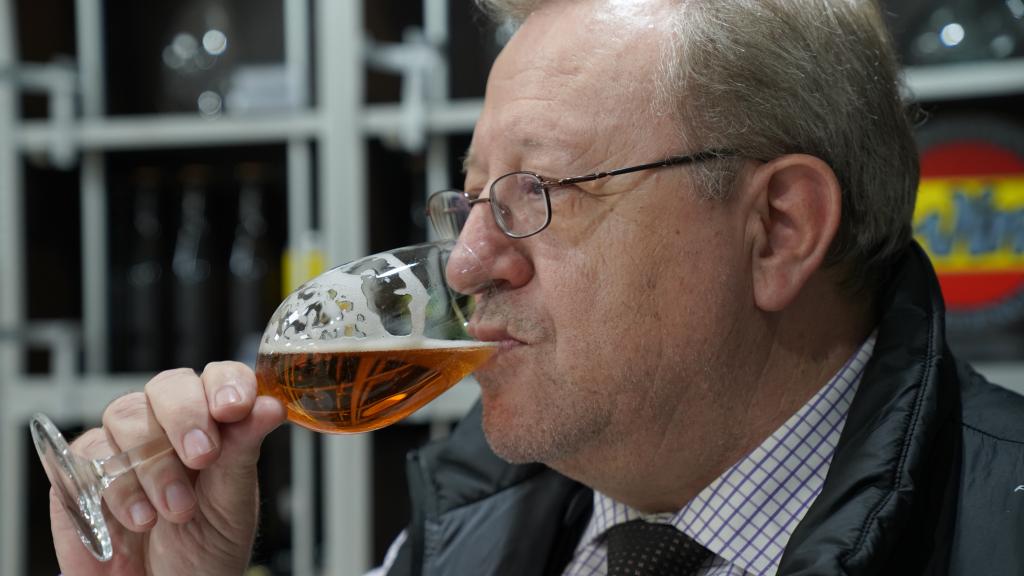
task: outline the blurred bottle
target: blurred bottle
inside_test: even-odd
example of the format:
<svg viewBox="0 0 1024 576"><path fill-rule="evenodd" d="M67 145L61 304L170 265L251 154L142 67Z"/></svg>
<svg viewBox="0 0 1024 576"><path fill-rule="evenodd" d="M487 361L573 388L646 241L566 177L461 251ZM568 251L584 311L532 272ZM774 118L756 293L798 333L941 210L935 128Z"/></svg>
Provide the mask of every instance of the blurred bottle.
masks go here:
<svg viewBox="0 0 1024 576"><path fill-rule="evenodd" d="M104 11L105 51L107 62L108 112L115 115L169 112L190 112L214 119L226 112L242 112L251 101L259 108L270 99L277 108L287 89L284 53L283 1L277 0L173 0L153 2L107 2L111 7Z"/></svg>
<svg viewBox="0 0 1024 576"><path fill-rule="evenodd" d="M996 2L976 2L972 0L945 0L930 2L919 8L921 16L913 20L909 27L904 59L907 65L922 65L955 62L1004 59L1024 55L1024 0L1008 0Z"/></svg>
<svg viewBox="0 0 1024 576"><path fill-rule="evenodd" d="M154 167L140 167L134 173L134 204L129 262L126 271L126 309L128 313L125 319L126 351L124 368L130 371L152 372L161 368L164 330L161 319L164 302L165 263L163 259L163 230L160 211L160 170Z"/></svg>
<svg viewBox="0 0 1024 576"><path fill-rule="evenodd" d="M254 365L259 341L269 316L278 303L279 295L277 289L280 283L276 269L267 232L267 222L263 211L265 178L262 165L255 163L241 163L237 172L240 185L237 222L229 260L229 341L234 359Z"/></svg>
<svg viewBox="0 0 1024 576"><path fill-rule="evenodd" d="M207 362L218 359L224 317L217 304L219 286L214 243L211 233L207 214L209 175L208 167L200 165L190 165L183 168L181 174L183 189L181 205L181 218L172 260L175 283L174 289L175 365L201 370Z"/></svg>
<svg viewBox="0 0 1024 576"><path fill-rule="evenodd" d="M173 31L170 40L160 53L163 65L159 67L160 75L157 94L158 104L162 110L197 110L205 117L216 117L222 113L224 88L234 64L237 48L233 43L238 40L232 33L229 12L223 0L194 0L174 3L174 11L167 22L163 23L164 30ZM232 41L229 47L229 35Z"/></svg>

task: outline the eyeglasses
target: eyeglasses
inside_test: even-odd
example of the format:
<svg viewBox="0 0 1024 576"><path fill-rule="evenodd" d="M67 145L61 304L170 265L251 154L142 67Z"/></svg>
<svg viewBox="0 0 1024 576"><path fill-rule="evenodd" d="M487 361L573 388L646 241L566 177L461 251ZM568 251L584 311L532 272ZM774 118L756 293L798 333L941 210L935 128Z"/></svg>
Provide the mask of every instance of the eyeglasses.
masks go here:
<svg viewBox="0 0 1024 576"><path fill-rule="evenodd" d="M459 190L444 190L432 194L427 200L427 214L436 232L444 239L456 239L465 225L474 204L489 202L495 221L506 236L516 239L526 238L542 231L551 223L550 191L555 188L644 170L695 163L736 155L732 150L707 150L695 154L671 157L661 161L580 176L557 179L548 179L530 171L519 171L506 174L494 180L489 189L488 197L471 197L469 193Z"/></svg>

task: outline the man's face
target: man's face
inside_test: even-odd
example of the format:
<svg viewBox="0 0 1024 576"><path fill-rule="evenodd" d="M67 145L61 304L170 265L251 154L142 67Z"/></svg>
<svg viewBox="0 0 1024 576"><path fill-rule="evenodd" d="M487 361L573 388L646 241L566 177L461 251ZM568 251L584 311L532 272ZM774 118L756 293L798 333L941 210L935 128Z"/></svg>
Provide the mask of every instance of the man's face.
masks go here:
<svg viewBox="0 0 1024 576"><path fill-rule="evenodd" d="M516 240L503 236L485 203L475 206L459 241L479 256L495 289L482 295L470 329L480 339L502 341L498 354L476 374L482 388L485 432L495 452L512 461L540 461L569 468L648 436L678 420L691 398L713 396L723 343L750 302L749 277L743 267L743 225L727 202L701 200L690 184L684 168L669 168L619 176L551 191L552 222L537 236ZM483 113L477 124L467 162L466 191L487 195L492 180L511 171L530 170L550 178L573 176L649 162L695 150L681 150L675 135L674 118L655 116L651 106L666 17L662 8L639 7L643 3L617 1L608 12L590 2L556 3L531 16L497 59L489 79Z"/></svg>

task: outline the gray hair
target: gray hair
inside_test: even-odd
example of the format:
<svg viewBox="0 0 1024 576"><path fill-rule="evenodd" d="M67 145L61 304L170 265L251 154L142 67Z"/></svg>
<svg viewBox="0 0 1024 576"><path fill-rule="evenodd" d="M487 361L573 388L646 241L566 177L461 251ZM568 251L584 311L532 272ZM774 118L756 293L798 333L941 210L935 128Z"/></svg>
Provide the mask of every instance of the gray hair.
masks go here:
<svg viewBox="0 0 1024 576"><path fill-rule="evenodd" d="M841 266L846 286L853 292L875 289L894 259L911 240L911 221L919 174L910 109L901 98L898 64L884 23L875 0L680 0L671 21L672 34L663 51L656 94L651 99L656 111L674 113L679 119L679 138L686 147L733 149L742 157L766 160L789 153L807 153L830 164L842 189L842 220L826 259L826 266ZM696 166L693 175L701 191L709 197L723 198L732 187L738 163L725 160ZM521 22L546 0L476 0L483 10L497 20Z"/></svg>

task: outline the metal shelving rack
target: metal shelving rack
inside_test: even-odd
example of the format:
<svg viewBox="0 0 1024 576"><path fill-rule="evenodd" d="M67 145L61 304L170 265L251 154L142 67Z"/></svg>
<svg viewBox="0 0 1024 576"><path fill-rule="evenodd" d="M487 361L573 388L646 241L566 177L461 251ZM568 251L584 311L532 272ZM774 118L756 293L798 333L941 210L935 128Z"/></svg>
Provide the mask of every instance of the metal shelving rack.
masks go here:
<svg viewBox="0 0 1024 576"><path fill-rule="evenodd" d="M298 246L314 227L308 216L314 200L331 220L319 232L327 262L341 262L367 253L367 209L366 138L376 136L407 138L418 133L426 155L428 189L448 187L447 134L471 132L482 103L476 100L452 102L447 97L447 63L436 51L448 41L448 0L423 0L424 25L422 50L431 50L429 75L420 69L403 76L405 82L419 81L399 104L365 105L362 80L369 57L360 2L325 0L284 0L285 66L297 108L275 116L223 117L213 121L186 114L124 117L105 117L102 0L76 0L77 68L73 71L82 117L24 121L18 115L19 89L11 73L0 78L0 165L0 359L0 574L24 574L26 541L20 526L27 514L22 463L26 460L23 427L31 413L44 410L58 420L96 422L110 399L143 386L148 375L111 375L107 369L109 335L107 302L108 276L105 153L112 151L281 143L287 145L288 244ZM293 574L360 574L371 566L371 441L368 435L323 438L324 502L313 502L315 440L307 431L296 429L292 433L293 536ZM82 211L83 315L81 324L29 325L25 313L21 156L30 153L61 154L79 162ZM471 384L461 384L416 416L420 422L450 422L458 418L477 396ZM0 0L0 71L19 69L13 1ZM47 376L28 376L21 365L25 347L29 341L49 347L54 354L53 370ZM325 552L322 567L314 566L314 506L322 511ZM306 90L313 60L316 64L317 107L311 107ZM313 190L313 150L318 154L318 189ZM306 47L309 32L316 32L315 60ZM78 373L74 363L80 350L85 358L85 373Z"/></svg>
<svg viewBox="0 0 1024 576"><path fill-rule="evenodd" d="M289 243L295 247L313 227L307 216L315 200L332 222L320 231L327 262L342 262L367 251L367 209L366 138L376 136L423 140L428 190L449 187L447 134L470 132L482 106L479 100L451 101L447 92L447 63L435 56L428 79L415 69L403 77L417 86L401 104L366 105L363 100L364 68L374 56L364 39L361 1L284 0L285 61L297 108L278 116L224 117L212 122L192 115L105 117L102 0L76 0L78 59L75 75L82 113L80 118L22 121L18 114L19 87L2 71L18 69L12 0L0 0L0 251L0 574L24 574L25 537L20 527L27 513L21 466L26 459L23 426L32 411L43 410L59 420L96 422L109 400L129 390L141 389L147 375L108 375L106 191L103 156L108 151L282 143L287 145ZM71 154L81 165L83 292L83 319L80 327L66 323L28 324L25 314L21 156L29 153ZM323 503L313 502L313 437L296 428L292 441L294 574L361 574L370 564L370 439L366 435L324 438L324 485L329 486ZM921 101L1024 92L1024 61L1013 61L906 70L911 92ZM460 385L418 414L419 421L447 422L458 418L477 395L472 385ZM448 36L448 0L423 0L425 46L444 47ZM49 346L54 353L53 371L45 377L25 375L22 360L27 342ZM1002 382L1024 393L1024 364L982 367ZM323 510L325 553L322 567L314 566L314 505ZM305 38L315 29L317 107L311 107L306 88L312 60ZM313 190L313 143L319 158L318 189ZM85 373L78 373L74 363L80 350L85 354Z"/></svg>
<svg viewBox="0 0 1024 576"><path fill-rule="evenodd" d="M945 102L964 99L1020 95L1024 95L1024 58L997 61L956 63L906 68L904 77L910 96L920 103ZM974 363L975 368L992 381L1024 395L1024 362L1008 362Z"/></svg>
<svg viewBox="0 0 1024 576"><path fill-rule="evenodd" d="M915 98L921 101L949 100L974 97L986 97L1019 94L1024 94L1024 58L999 61L959 63L907 68L905 72L907 82Z"/></svg>

